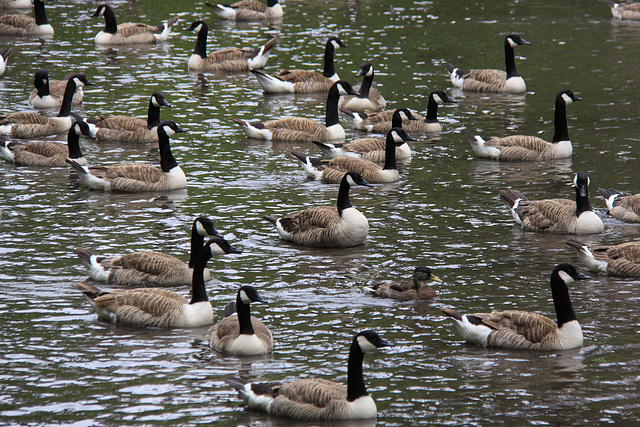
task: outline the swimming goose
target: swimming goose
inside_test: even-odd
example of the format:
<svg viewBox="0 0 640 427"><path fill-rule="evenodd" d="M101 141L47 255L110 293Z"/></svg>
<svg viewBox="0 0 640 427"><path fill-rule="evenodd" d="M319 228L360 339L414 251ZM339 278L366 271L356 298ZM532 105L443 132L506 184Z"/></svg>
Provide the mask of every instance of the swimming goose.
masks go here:
<svg viewBox="0 0 640 427"><path fill-rule="evenodd" d="M0 0L0 10L9 9L30 9L32 6L31 0Z"/></svg>
<svg viewBox="0 0 640 427"><path fill-rule="evenodd" d="M86 86L95 84L87 80L86 73L70 73L62 80L49 79L48 71L44 69L40 69L35 74L34 83L35 89L31 92L28 103L35 108L55 108L61 106L68 81L72 76L77 76L80 81ZM77 86L72 101L72 105L81 104L84 97L83 86Z"/></svg>
<svg viewBox="0 0 640 427"><path fill-rule="evenodd" d="M314 378L308 378L286 383L255 383L239 377L228 378L223 381L235 388L251 409L263 411L273 416L301 421L345 420L350 419L371 419L377 417L377 407L372 397L367 393L362 370L364 354L377 348L392 346L389 342L383 339L375 331L367 330L356 334L350 346L347 375L347 387L332 381Z"/></svg>
<svg viewBox="0 0 640 427"><path fill-rule="evenodd" d="M264 218L274 224L278 233L283 240L291 241L302 246L321 247L351 247L363 244L368 234L368 221L364 215L351 205L349 198L350 186L359 185L371 186L357 172L347 172L340 183L336 207L322 206L313 207L306 210L291 213L279 218L274 216L264 216Z"/></svg>
<svg viewBox="0 0 640 427"><path fill-rule="evenodd" d="M210 53L207 57L206 50L208 27L204 21L196 20L184 31L194 31L197 35L197 42L194 50L189 60L188 66L189 70L202 71L245 71L251 69L263 68L269 58L271 51L277 44L277 38L272 38L264 45L258 48L229 48Z"/></svg>
<svg viewBox="0 0 640 427"><path fill-rule="evenodd" d="M621 244L608 246L604 245L594 246L591 247L586 244L576 240L571 239L564 242L576 249L581 262L587 266L590 271L606 273L613 276L623 277L640 278L640 241L626 242Z"/></svg>
<svg viewBox="0 0 640 427"><path fill-rule="evenodd" d="M171 30L172 25L179 19L175 17L162 24L157 26L135 23L126 23L118 25L113 11L109 5L99 5L92 17L104 16L105 20L105 26L104 30L98 33L95 38L95 44L119 45L126 44L151 44L168 40Z"/></svg>
<svg viewBox="0 0 640 427"><path fill-rule="evenodd" d="M476 135L464 130L460 130L469 140L473 149L477 156L484 158L494 159L502 161L532 161L567 158L572 156L572 145L568 132L566 112L566 106L581 99L569 90L562 90L556 95L554 121L554 133L551 143L536 136L515 135L504 137L493 137L487 138Z"/></svg>
<svg viewBox="0 0 640 427"><path fill-rule="evenodd" d="M343 144L313 141L321 150L326 157L335 158L343 156L354 157L358 157L375 162L384 162L386 158L386 140L377 138L360 138ZM395 154L396 160L405 160L411 158L411 150L407 141L416 141L416 139L405 133L402 135L397 132L393 132L392 135L395 145ZM389 134L391 130L386 133Z"/></svg>
<svg viewBox="0 0 640 427"><path fill-rule="evenodd" d="M79 136L84 135L90 138L95 138L87 123L81 120L76 120L68 132L67 145L51 141L11 142L5 141L0 147L0 151L7 160L18 165L38 166L61 167L67 167L66 159L71 158L79 164L86 165L87 161L83 156L79 144Z"/></svg>
<svg viewBox="0 0 640 427"><path fill-rule="evenodd" d="M599 191L601 195L605 198L609 215L623 221L633 223L640 223L640 194L630 195L624 195L619 191L612 189L604 189L600 188Z"/></svg>
<svg viewBox="0 0 640 427"><path fill-rule="evenodd" d="M375 296L407 301L410 300L431 300L437 297L436 292L429 286L428 282L437 282L441 284L442 280L434 275L428 267L421 266L415 268L411 282L405 281L390 283L377 283L373 285L372 290Z"/></svg>
<svg viewBox="0 0 640 427"><path fill-rule="evenodd" d="M354 86L354 90L358 91L359 95L344 96L339 103L339 108L357 112L363 112L367 110L374 111L381 110L386 107L386 101L373 84L374 70L372 63L363 63L356 76L364 76L361 84Z"/></svg>
<svg viewBox="0 0 640 427"><path fill-rule="evenodd" d="M335 70L334 61L334 55L335 49L342 47L348 47L337 37L330 37L326 43L323 63L324 67L323 73L318 73L313 71L298 69L289 70L285 69L274 75L268 75L258 70L249 70L254 74L265 93L309 93L328 92L332 86L339 78Z"/></svg>
<svg viewBox="0 0 640 427"><path fill-rule="evenodd" d="M278 0L267 0L267 4L254 0L241 0L230 5L226 4L213 4L209 2L205 2L206 5L212 8L220 19L243 21L258 20L273 20L283 18L283 10Z"/></svg>
<svg viewBox="0 0 640 427"><path fill-rule="evenodd" d="M510 207L512 215L517 225L528 231L537 231L576 234L595 234L604 232L604 226L601 220L591 207L588 196L589 178L587 172L578 172L574 179L574 185L576 189L576 195L575 202L567 199L549 199L534 201L530 201L521 192L514 190L500 190L500 198Z"/></svg>
<svg viewBox="0 0 640 427"><path fill-rule="evenodd" d="M46 16L45 7L43 0L34 0L33 6L35 19L34 17L21 14L12 14L0 16L0 35L23 36L54 36L54 28L49 24Z"/></svg>
<svg viewBox="0 0 640 427"><path fill-rule="evenodd" d="M526 45L531 44L516 34L511 34L505 37L504 47L505 51L506 71L491 69L479 69L465 70L457 68L450 63L445 64L453 85L464 90L482 92L505 93L522 93L526 92L526 85L522 77L518 74L515 63L514 54L514 47L520 45Z"/></svg>
<svg viewBox="0 0 640 427"><path fill-rule="evenodd" d="M273 340L272 333L264 323L250 314L250 302L265 302L258 294L257 290L253 286L245 285L238 291L235 305L236 313L226 317L220 322L214 325L210 331L210 346L219 352L243 356L267 354L273 350Z"/></svg>
<svg viewBox="0 0 640 427"><path fill-rule="evenodd" d="M8 135L18 138L33 138L41 136L60 134L68 131L78 116L71 113L71 104L76 88L84 86L83 78L78 74L74 74L69 80L66 87L62 105L57 116L53 117L48 117L38 113L28 112L20 112L10 113L0 116L0 135Z"/></svg>
<svg viewBox="0 0 640 427"><path fill-rule="evenodd" d="M204 246L197 259L193 269L191 296L190 301L174 291L160 288L140 288L125 290L102 291L94 286L84 282L79 282L76 286L96 310L99 318L112 323L136 327L159 327L166 328L207 326L213 324L214 316L212 307L208 299L204 283L203 272L209 259L222 251L219 247L224 239L217 237L208 241Z"/></svg>
<svg viewBox="0 0 640 427"><path fill-rule="evenodd" d="M0 48L0 76L2 76L5 72L8 60L8 57L12 54L13 50L12 48Z"/></svg>
<svg viewBox="0 0 640 427"><path fill-rule="evenodd" d="M581 347L583 343L583 333L571 303L567 285L575 281L590 278L576 270L575 266L564 263L556 266L551 274L550 285L557 318L557 322L536 313L516 310L496 311L489 313L477 313L464 315L454 310L447 308L442 308L443 313L453 319L459 332L467 342L487 347L536 350L563 350Z"/></svg>
<svg viewBox="0 0 640 427"><path fill-rule="evenodd" d="M251 138L279 141L300 142L336 140L345 138L345 131L339 122L338 103L340 96L351 94L357 94L348 82L341 80L332 85L327 97L325 119L325 126L310 118L288 117L266 122L246 122L242 120L233 118L231 120L240 125L247 136Z"/></svg>
<svg viewBox="0 0 640 427"><path fill-rule="evenodd" d="M611 0L601 0L606 2L610 6L613 17L618 19L625 20L640 20L640 3L619 4Z"/></svg>
<svg viewBox="0 0 640 427"><path fill-rule="evenodd" d="M417 121L418 119L408 108L397 108L394 110L389 110L381 112L376 112L366 111L363 113L359 113L343 109L339 110L349 116L353 121L354 128L359 130L370 131L374 131L374 126L376 126L387 121L391 121L391 127L403 127L404 122L413 121ZM384 134L388 133L388 129Z"/></svg>
<svg viewBox="0 0 640 427"><path fill-rule="evenodd" d="M108 191L134 192L153 191L166 191L186 188L186 176L171 153L169 136L185 131L172 121L162 121L157 128L160 157L160 167L140 162L128 162L105 166L82 166L71 160L66 160L77 172L80 182L92 189Z"/></svg>
<svg viewBox="0 0 640 427"><path fill-rule="evenodd" d="M189 263L185 263L181 260L171 255L156 251L141 251L116 256L95 255L83 247L77 247L75 251L82 261L87 266L89 275L93 280L105 282L112 286L123 286L138 287L179 286L191 284L193 274L193 269L199 254L203 247L205 237L222 237L215 227L211 219L205 216L198 216L193 223L191 233L191 245ZM224 240L220 240L216 245L212 247L212 251L217 251L216 255L231 253L240 253L240 251L233 247ZM204 269L203 276L205 281L211 280L211 274L208 269Z"/></svg>
<svg viewBox="0 0 640 427"><path fill-rule="evenodd" d="M384 166L381 166L369 160L348 156L339 157L329 160L324 160L310 157L297 150L292 150L291 153L302 162L304 168L308 176L313 179L322 180L327 183L338 183L347 171L354 171L360 173L364 179L370 183L390 183L399 181L400 177L397 168L396 155L396 147L403 144L412 138L408 136L404 130L400 128L392 128L387 135L385 145L385 151Z"/></svg>
<svg viewBox="0 0 640 427"><path fill-rule="evenodd" d="M98 141L117 141L140 142L149 142L158 141L158 133L157 128L160 121L160 108L163 106L172 107L162 92L154 92L150 98L148 108L147 121L136 117L117 115L99 119L90 122L97 127L96 134Z"/></svg>

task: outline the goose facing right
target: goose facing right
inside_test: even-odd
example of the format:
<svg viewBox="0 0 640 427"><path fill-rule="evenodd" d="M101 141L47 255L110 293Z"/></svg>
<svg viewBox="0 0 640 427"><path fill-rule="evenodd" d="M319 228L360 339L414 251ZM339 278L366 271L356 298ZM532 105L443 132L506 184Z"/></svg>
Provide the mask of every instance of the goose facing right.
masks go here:
<svg viewBox="0 0 640 427"><path fill-rule="evenodd" d="M96 310L99 318L112 323L136 327L148 327L171 328L207 326L213 324L214 318L213 308L207 297L203 275L207 262L213 255L220 253L221 249L217 247L223 240L217 236L205 244L196 261L193 270L191 293L191 301L171 290L159 288L139 288L124 290L115 290L104 292L94 286L84 282L79 282L76 286Z"/></svg>
<svg viewBox="0 0 640 427"><path fill-rule="evenodd" d="M255 383L239 377L228 378L224 381L233 387L246 402L249 408L265 412L273 416L300 421L316 421L362 419L372 419L377 417L377 408L374 400L367 392L362 371L364 354L382 347L393 346L389 342L383 339L374 331L369 330L356 333L350 347L347 375L347 387L332 381L314 378L303 379L285 383Z"/></svg>
<svg viewBox="0 0 640 427"><path fill-rule="evenodd" d="M43 0L34 0L33 6L34 12L34 17L21 14L11 14L0 16L0 35L23 36L40 36L49 37L54 35L54 29L48 22L45 10L45 5Z"/></svg>
<svg viewBox="0 0 640 427"><path fill-rule="evenodd" d="M576 250L581 261L589 270L593 272L606 273L613 276L636 278L640 278L640 241L627 242L616 245L605 245L591 246L573 239L569 239L564 242Z"/></svg>
<svg viewBox="0 0 640 427"><path fill-rule="evenodd" d="M510 34L505 37L504 45L505 55L506 71L491 69L480 69L464 70L456 67L450 63L446 63L447 70L450 74L451 81L455 87L470 91L500 93L522 93L526 92L526 85L523 79L518 73L515 63L514 51L514 47L520 45L526 45L531 44L516 34Z"/></svg>
<svg viewBox="0 0 640 427"><path fill-rule="evenodd" d="M363 244L368 234L369 227L367 218L350 203L349 192L351 186L358 185L370 186L359 173L353 172L347 172L340 183L336 207L324 206L318 206L305 210L291 213L279 218L274 216L264 216L265 219L272 223L283 240L291 241L302 246L332 248L354 247Z"/></svg>
<svg viewBox="0 0 640 427"><path fill-rule="evenodd" d="M82 166L70 159L66 160L76 171L81 183L92 189L115 192L115 191L128 192L163 191L182 189L186 187L186 176L171 153L169 137L177 132L186 132L172 121L162 121L157 128L160 157L160 167L140 162L128 162L105 166Z"/></svg>
<svg viewBox="0 0 640 427"><path fill-rule="evenodd" d="M640 193L633 195L625 195L614 189L604 189L600 188L599 191L601 195L605 198L609 215L623 221L633 223L640 223Z"/></svg>
<svg viewBox="0 0 640 427"><path fill-rule="evenodd" d="M13 50L14 49L6 47L4 48L0 48L0 76L2 76L5 72L8 60L8 57L12 54Z"/></svg>
<svg viewBox="0 0 640 427"><path fill-rule="evenodd" d="M556 322L542 315L532 312L516 310L494 311L490 313L476 313L464 315L452 309L442 308L443 313L452 318L459 332L467 342L487 347L538 350L563 350L582 347L583 343L583 333L570 299L567 285L578 280L590 279L581 273L572 265L564 263L556 266L551 274L550 284L557 320Z"/></svg>
<svg viewBox="0 0 640 427"><path fill-rule="evenodd" d="M357 112L372 111L383 110L386 106L386 101L374 85L373 79L374 77L374 68L372 64L368 62L362 65L356 76L363 76L363 82L354 86L354 90L358 91L359 95L346 96L340 99L339 108Z"/></svg>
<svg viewBox="0 0 640 427"><path fill-rule="evenodd" d="M222 353L246 356L266 354L273 350L273 339L272 334L268 327L258 319L250 314L250 304L254 302L265 302L254 287L249 285L243 285L238 291L235 305L236 313L228 316L211 328L210 333L210 347Z"/></svg>
<svg viewBox="0 0 640 427"><path fill-rule="evenodd" d="M283 10L278 0L268 0L266 5L256 0L243 0L230 4L215 4L208 2L204 3L213 9L217 16L221 19L241 21L268 20L276 20L283 17Z"/></svg>
<svg viewBox="0 0 640 427"><path fill-rule="evenodd" d="M420 266L415 268L411 281L404 281L389 283L375 283L371 289L376 297L389 298L406 301L413 300L431 300L436 298L437 294L429 284L434 282L441 283L443 280L432 274L430 267Z"/></svg>
<svg viewBox="0 0 640 427"><path fill-rule="evenodd" d="M516 190L500 190L500 197L509 207L516 224L528 231L536 231L575 234L596 234L604 232L604 226L602 221L592 209L588 197L589 178L587 172L578 172L573 181L576 191L575 201L559 198L530 201L523 194Z"/></svg>
<svg viewBox="0 0 640 427"><path fill-rule="evenodd" d="M611 0L601 0L608 4L611 10L613 17L618 19L625 20L640 20L640 3L620 4Z"/></svg>
<svg viewBox="0 0 640 427"><path fill-rule="evenodd" d="M172 25L179 19L176 17L172 18L165 23L155 26L137 23L126 23L118 25L113 11L109 5L99 5L91 17L97 17L102 16L105 20L105 28L95 36L95 43L101 45L145 44L151 44L168 40L171 30Z"/></svg>
<svg viewBox="0 0 640 427"><path fill-rule="evenodd" d="M461 129L461 133L469 139L473 150L479 157L505 161L534 161L567 158L572 157L572 144L569 137L567 122L566 109L567 105L582 100L569 90L565 89L558 92L555 99L554 132L551 142L546 141L536 136L515 135L504 137L492 137L488 138L473 134Z"/></svg>

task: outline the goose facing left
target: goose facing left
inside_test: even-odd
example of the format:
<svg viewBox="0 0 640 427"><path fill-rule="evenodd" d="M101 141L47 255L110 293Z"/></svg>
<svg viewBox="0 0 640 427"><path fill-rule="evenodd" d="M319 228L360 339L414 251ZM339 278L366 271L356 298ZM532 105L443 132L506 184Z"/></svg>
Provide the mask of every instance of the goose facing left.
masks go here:
<svg viewBox="0 0 640 427"><path fill-rule="evenodd" d="M64 95L68 81L72 76L76 76L84 85L76 87L76 91L73 96L72 105L81 104L84 97L83 86L95 85L88 80L85 73L70 73L62 80L50 79L48 71L44 69L40 69L35 73L34 82L35 89L31 93L28 102L32 107L42 109L60 107L63 101Z"/></svg>
<svg viewBox="0 0 640 427"><path fill-rule="evenodd" d="M25 36L38 36L49 37L54 35L54 30L47 20L45 9L45 5L43 0L34 0L33 7L35 17L19 14L12 14L0 16L0 35Z"/></svg>
<svg viewBox="0 0 640 427"><path fill-rule="evenodd" d="M213 9L217 16L221 19L241 21L272 20L277 20L283 18L283 10L278 0L267 0L267 5L257 0L243 0L230 4L215 4L208 2L204 3Z"/></svg>
<svg viewBox="0 0 640 427"><path fill-rule="evenodd" d="M608 4L611 10L613 17L618 19L625 20L633 20L637 21L640 20L640 3L636 3L620 4L611 0L601 0Z"/></svg>
<svg viewBox="0 0 640 427"><path fill-rule="evenodd" d="M500 197L509 207L516 224L528 231L535 231L574 234L596 234L604 232L603 222L591 207L588 196L589 178L587 172L578 172L573 181L576 191L575 201L560 198L532 201L527 199L523 194L516 190L500 190Z"/></svg>
<svg viewBox="0 0 640 427"><path fill-rule="evenodd" d="M128 162L105 166L93 166L89 167L80 165L72 160L66 160L76 171L81 183L92 189L107 191L133 192L156 191L166 191L186 188L186 176L173 156L170 148L169 137L177 132L186 132L172 121L163 121L157 127L160 158L160 167L140 162Z"/></svg>
<svg viewBox="0 0 640 427"><path fill-rule="evenodd" d="M372 64L368 62L362 65L356 76L363 76L363 82L354 86L354 90L358 91L359 95L353 95L342 97L339 103L339 108L357 112L374 111L383 110L386 106L386 101L380 93L373 81L374 77L374 68Z"/></svg>
<svg viewBox="0 0 640 427"><path fill-rule="evenodd" d="M207 326L213 324L214 318L213 308L208 300L203 276L203 272L209 259L214 255L221 253L221 249L217 247L223 239L216 237L207 242L199 254L193 269L191 292L191 301L171 290L159 288L140 288L125 290L102 291L94 286L84 282L79 282L76 286L96 310L99 318L112 323L136 327L157 327L166 328Z"/></svg>
<svg viewBox="0 0 640 427"><path fill-rule="evenodd" d="M490 313L484 313L462 314L452 309L442 308L443 313L452 318L459 332L467 342L487 347L538 350L563 350L582 347L583 343L583 333L572 305L567 285L576 281L590 278L581 273L572 265L564 263L556 266L551 274L550 284L557 320L556 322L538 313L516 310L494 311Z"/></svg>
<svg viewBox="0 0 640 427"><path fill-rule="evenodd" d="M211 219L205 216L199 216L194 220L191 231L191 245L189 262L185 263L177 257L157 251L142 251L134 252L124 255L111 256L105 255L95 255L83 247L76 247L76 253L88 269L88 274L93 280L105 282L112 286L127 286L134 287L181 286L190 284L192 280L194 267L198 256L202 250L206 237L222 237L215 227ZM241 252L221 238L211 249L217 255ZM203 276L205 281L211 280L211 274L208 269L204 269Z"/></svg>
<svg viewBox="0 0 640 427"><path fill-rule="evenodd" d="M640 193L633 195L626 195L614 189L605 189L599 188L599 192L605 199L609 215L620 220L631 223L640 223Z"/></svg>
<svg viewBox="0 0 640 427"><path fill-rule="evenodd" d="M640 278L640 241L635 241L627 242L616 245L603 245L591 246L573 239L569 239L564 242L576 250L581 261L590 271L595 272L608 274L612 276L636 278Z"/></svg>
<svg viewBox="0 0 640 427"><path fill-rule="evenodd" d="M197 40L195 48L189 60L188 65L189 70L200 71L226 71L230 72L241 71L246 71L250 69L259 69L264 67L270 55L271 51L277 44L277 38L272 38L265 44L258 48L225 48L206 55L206 47L208 31L208 26L205 21L196 20L184 31L194 31L197 35Z"/></svg>
<svg viewBox="0 0 640 427"><path fill-rule="evenodd" d="M12 54L13 50L12 48L0 48L0 76L2 76L5 72L8 60L8 57Z"/></svg>
<svg viewBox="0 0 640 427"><path fill-rule="evenodd" d="M428 284L433 282L442 283L443 280L434 275L429 267L419 266L414 269L411 281L404 281L388 283L375 283L371 289L376 297L396 299L404 301L415 300L433 300L437 295L434 289Z"/></svg>
<svg viewBox="0 0 640 427"><path fill-rule="evenodd" d="M79 136L83 135L89 138L95 139L95 135L91 131L89 125L85 122L81 120L76 120L68 132L67 141L67 145L52 141L11 142L5 141L0 146L0 151L7 160L17 165L59 167L67 167L66 158L72 159L79 164L86 165L87 161L82 154L79 144Z"/></svg>
<svg viewBox="0 0 640 427"><path fill-rule="evenodd" d="M350 188L355 185L370 185L364 180L361 175L355 172L347 172L341 179L336 207L324 206L318 206L305 210L291 213L279 218L274 216L264 216L264 218L273 224L281 238L303 246L316 247L327 247L336 248L357 246L363 244L368 234L369 227L367 218L350 203L349 194Z"/></svg>
<svg viewBox="0 0 640 427"><path fill-rule="evenodd" d="M273 350L273 339L272 334L268 327L258 319L250 314L250 304L256 302L265 302L254 287L249 285L243 285L238 291L235 305L236 313L228 316L211 328L210 333L210 347L222 353L246 356L266 354Z"/></svg>
<svg viewBox="0 0 640 427"><path fill-rule="evenodd" d="M145 44L151 44L168 40L171 30L172 25L178 20L178 17L171 18L163 24L155 26L137 23L126 23L118 25L113 11L109 5L99 5L92 16L97 17L101 16L105 18L105 28L95 36L95 43L101 45Z"/></svg>
<svg viewBox="0 0 640 427"><path fill-rule="evenodd" d="M367 393L362 370L365 353L384 347L393 346L389 342L383 339L374 331L369 330L356 333L350 347L347 372L347 386L323 379L309 378L283 383L257 383L238 377L229 378L224 381L233 387L245 401L249 408L265 412L273 416L300 421L316 421L370 419L377 418L377 409L374 399Z"/></svg>

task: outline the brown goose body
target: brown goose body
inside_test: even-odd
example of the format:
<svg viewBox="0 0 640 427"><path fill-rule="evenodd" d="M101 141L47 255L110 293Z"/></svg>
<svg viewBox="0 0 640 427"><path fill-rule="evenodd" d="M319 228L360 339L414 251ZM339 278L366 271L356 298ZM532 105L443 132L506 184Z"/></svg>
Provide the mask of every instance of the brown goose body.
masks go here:
<svg viewBox="0 0 640 427"><path fill-rule="evenodd" d="M48 22L46 17L45 8L43 0L34 0L34 13L35 17L21 14L11 14L0 16L0 35L11 36L54 36L54 29Z"/></svg>
<svg viewBox="0 0 640 427"><path fill-rule="evenodd" d="M60 107L62 104L67 83L70 78L75 75L80 76L84 85L93 84L88 81L85 73L70 73L62 80L50 79L47 70L37 70L34 82L35 89L31 92L28 103L36 108L51 108ZM72 99L72 105L76 105L81 104L84 96L83 87L77 87Z"/></svg>
<svg viewBox="0 0 640 427"><path fill-rule="evenodd" d="M630 195L625 195L618 191L613 189L604 189L600 188L599 190L600 194L604 197L607 205L609 215L620 220L631 223L640 223L640 194Z"/></svg>
<svg viewBox="0 0 640 427"><path fill-rule="evenodd" d="M218 17L222 19L241 21L272 20L277 20L283 18L283 11L281 6L277 0L269 0L267 5L255 0L243 0L228 4L214 4L209 2L205 2L206 5L213 8Z"/></svg>
<svg viewBox="0 0 640 427"><path fill-rule="evenodd" d="M374 73L374 69L371 63L363 63L356 76L364 76L363 81L359 84L354 86L354 89L359 92L359 95L352 95L341 98L339 104L339 108L357 112L363 112L368 110L377 111L384 109L386 106L386 101L379 91L373 81Z"/></svg>
<svg viewBox="0 0 640 427"><path fill-rule="evenodd" d="M616 245L604 245L590 246L576 240L567 240L566 243L577 250L580 259L591 271L605 273L614 276L623 277L640 278L640 241L627 242Z"/></svg>
<svg viewBox="0 0 640 427"><path fill-rule="evenodd" d="M617 19L626 20L640 20L640 3L620 4L611 0L603 0L610 5L612 16Z"/></svg>
<svg viewBox="0 0 640 427"><path fill-rule="evenodd" d="M109 5L99 5L93 15L94 17L101 16L105 17L105 29L97 34L94 40L96 44L104 45L143 44L154 44L157 42L166 41L170 34L172 25L178 20L178 17L171 18L166 23L155 26L138 23L131 23L117 24L115 15Z"/></svg>
<svg viewBox="0 0 640 427"><path fill-rule="evenodd" d="M413 300L431 300L437 297L435 290L427 283L432 282L442 282L442 280L432 274L428 267L417 267L414 271L413 276L411 281L404 281L389 283L377 283L373 285L372 289L375 296L385 298L389 298L406 301Z"/></svg>

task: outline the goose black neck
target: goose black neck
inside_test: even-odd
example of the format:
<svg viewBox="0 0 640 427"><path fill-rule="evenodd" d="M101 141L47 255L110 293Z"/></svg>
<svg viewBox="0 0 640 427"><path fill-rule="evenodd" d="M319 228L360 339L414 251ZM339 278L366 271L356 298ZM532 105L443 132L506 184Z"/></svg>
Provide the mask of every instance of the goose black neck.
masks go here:
<svg viewBox="0 0 640 427"><path fill-rule="evenodd" d="M557 272L554 272L551 278L551 290L557 318L558 327L562 327L566 323L577 319L571 302L567 285L558 274Z"/></svg>
<svg viewBox="0 0 640 427"><path fill-rule="evenodd" d="M438 104L435 99L433 95L430 95L428 102L428 104L426 118L423 120L427 123L438 123L437 116Z"/></svg>
<svg viewBox="0 0 640 427"><path fill-rule="evenodd" d="M243 302L239 293L236 300L236 310L238 318L239 326L239 334L254 335L254 330L251 322L250 309L250 305Z"/></svg>
<svg viewBox="0 0 640 427"><path fill-rule="evenodd" d="M198 31L196 45L192 54L198 55L204 59L206 56L206 48L208 32L208 25L202 21L201 25L201 29Z"/></svg>
<svg viewBox="0 0 640 427"><path fill-rule="evenodd" d="M351 402L359 398L368 394L365 386L362 368L364 354L361 350L357 342L357 336L351 344L348 362L347 395L347 401Z"/></svg>
<svg viewBox="0 0 640 427"><path fill-rule="evenodd" d="M389 132L386 137L385 150L385 161L383 169L386 170L393 169L397 169L396 156L396 144L393 137L393 132Z"/></svg>
<svg viewBox="0 0 640 427"><path fill-rule="evenodd" d="M204 270L208 261L211 257L211 251L207 246L206 250L201 250L193 268L192 285L192 297L190 304L201 302L208 301L208 297L206 293L204 278Z"/></svg>
<svg viewBox="0 0 640 427"><path fill-rule="evenodd" d="M335 48L332 41L328 41L325 48L324 59L324 67L323 76L329 78L333 77L336 73L334 65L334 54Z"/></svg>
<svg viewBox="0 0 640 427"><path fill-rule="evenodd" d="M77 87L74 78L70 78L67 82L65 89L61 106L57 117L66 117L70 116L73 97L75 93Z"/></svg>
<svg viewBox="0 0 640 427"><path fill-rule="evenodd" d="M373 80L373 72L371 76L369 76L365 75L358 91L360 93L359 98L368 98L370 90L372 86Z"/></svg>
<svg viewBox="0 0 640 427"><path fill-rule="evenodd" d="M49 79L47 78L45 83L45 79L40 80L37 86L37 93L38 97L42 97L49 96L50 94Z"/></svg>
<svg viewBox="0 0 640 427"><path fill-rule="evenodd" d="M582 187L584 191L582 191L581 187L577 185L576 190L576 216L578 217L584 212L593 210L590 204L588 196L588 187Z"/></svg>
<svg viewBox="0 0 640 427"><path fill-rule="evenodd" d="M518 72L516 68L515 61L514 48L510 44L508 38L505 42L505 63L506 67L507 79L513 77L517 77L519 76Z"/></svg>
<svg viewBox="0 0 640 427"><path fill-rule="evenodd" d="M337 203L337 207L339 215L342 215L343 210L352 207L349 196L349 192L351 185L349 184L347 176L345 175L340 184Z"/></svg>
<svg viewBox="0 0 640 427"><path fill-rule="evenodd" d="M79 144L79 137L74 128L76 126L72 126L69 130L67 140L68 146L69 158L73 159L77 159L83 157Z"/></svg>
<svg viewBox="0 0 640 427"><path fill-rule="evenodd" d="M37 25L43 25L48 24L48 21L46 15L44 2L40 0L35 0L34 3L34 10L35 20Z"/></svg>
<svg viewBox="0 0 640 427"><path fill-rule="evenodd" d="M338 105L340 94L339 96L338 89L334 86L331 87L327 98L326 109L325 126L329 127L339 123L339 116Z"/></svg>
<svg viewBox="0 0 640 427"><path fill-rule="evenodd" d="M177 161L175 159L172 154L170 147L169 137L163 129L159 128L158 130L158 134L160 158L160 164L162 171L166 173L178 165Z"/></svg>
<svg viewBox="0 0 640 427"><path fill-rule="evenodd" d="M567 120L566 113L566 103L562 97L563 96L557 96L555 104L554 123L554 133L553 137L552 142L569 141L569 137Z"/></svg>
<svg viewBox="0 0 640 427"><path fill-rule="evenodd" d="M105 27L104 32L111 34L116 34L117 30L117 23L115 15L113 11L109 6L105 6L103 14L105 21Z"/></svg>
<svg viewBox="0 0 640 427"><path fill-rule="evenodd" d="M190 253L189 268L193 268L196 262L200 252L202 250L204 242L204 237L198 233L197 226L198 222L194 221L191 232L191 244Z"/></svg>
<svg viewBox="0 0 640 427"><path fill-rule="evenodd" d="M154 97L152 97L149 102L148 110L148 114L147 125L148 129L151 129L156 126L160 123L160 108L154 104Z"/></svg>
<svg viewBox="0 0 640 427"><path fill-rule="evenodd" d="M397 108L392 115L391 126L392 128L396 127L401 128L403 127L403 120L401 116L401 113Z"/></svg>

